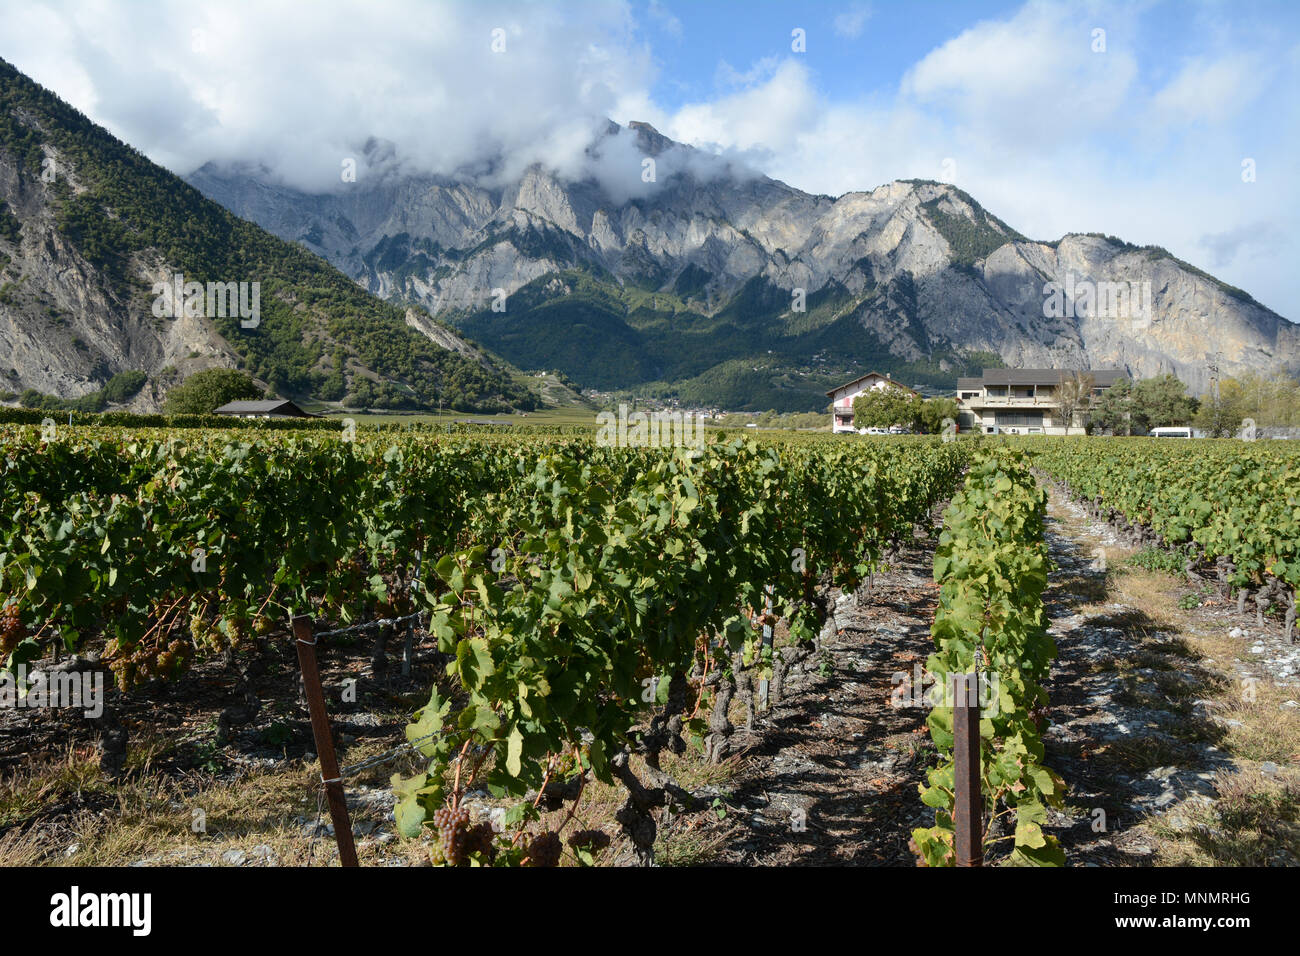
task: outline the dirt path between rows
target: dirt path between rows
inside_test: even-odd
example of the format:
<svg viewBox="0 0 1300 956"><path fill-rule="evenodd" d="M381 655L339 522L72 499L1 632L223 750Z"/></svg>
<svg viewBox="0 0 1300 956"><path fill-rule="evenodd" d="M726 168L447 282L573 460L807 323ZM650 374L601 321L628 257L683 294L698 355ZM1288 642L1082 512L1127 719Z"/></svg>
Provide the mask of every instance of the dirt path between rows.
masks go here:
<svg viewBox="0 0 1300 956"><path fill-rule="evenodd" d="M833 672L823 677L813 659L786 677L784 700L758 719L748 745L725 796L725 816L713 825L721 847L710 863L742 865L912 865L908 844L911 829L924 822L915 789L932 749L925 728L923 708L892 708L890 674L912 674L930 652L930 627L938 591L931 579L934 541L919 537L895 566L862 587L857 595L834 593L833 615L822 635L822 651L833 663Z"/></svg>

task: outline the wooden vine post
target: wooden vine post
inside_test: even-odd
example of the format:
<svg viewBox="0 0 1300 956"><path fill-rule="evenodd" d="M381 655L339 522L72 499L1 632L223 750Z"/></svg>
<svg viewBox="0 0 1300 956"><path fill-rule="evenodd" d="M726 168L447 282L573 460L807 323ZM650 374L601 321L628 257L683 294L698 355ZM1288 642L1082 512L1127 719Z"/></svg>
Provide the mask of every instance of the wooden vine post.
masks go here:
<svg viewBox="0 0 1300 956"><path fill-rule="evenodd" d="M407 627L401 669L401 675L408 678L411 674L414 655L414 642L415 622L413 618L407 622ZM410 594L420 587L420 578L422 562L422 551L417 549L415 572L414 577L409 584Z"/></svg>
<svg viewBox="0 0 1300 956"><path fill-rule="evenodd" d="M980 780L980 712L978 694L978 675L974 673L953 675L955 701L954 706L954 771L955 793L954 824L954 846L957 866L983 866L983 845L982 804Z"/></svg>
<svg viewBox="0 0 1300 956"><path fill-rule="evenodd" d="M762 628L762 635L761 652L771 652L771 666L775 667L774 628L772 623L773 603L772 599L773 593L772 587L769 583L765 589L765 609ZM762 712L769 708L770 679L762 678L759 685L759 708Z"/></svg>
<svg viewBox="0 0 1300 956"><path fill-rule="evenodd" d="M293 618L291 622L316 746L321 768L321 779L324 787L342 867L359 867L353 839L352 830L330 728L315 652L316 644L312 619L304 614Z"/></svg>

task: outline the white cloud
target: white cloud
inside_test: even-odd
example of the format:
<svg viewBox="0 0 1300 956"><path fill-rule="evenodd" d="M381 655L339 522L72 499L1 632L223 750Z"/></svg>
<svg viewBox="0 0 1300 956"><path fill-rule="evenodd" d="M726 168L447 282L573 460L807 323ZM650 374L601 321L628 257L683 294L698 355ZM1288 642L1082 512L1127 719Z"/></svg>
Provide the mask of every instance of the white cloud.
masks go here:
<svg viewBox="0 0 1300 956"><path fill-rule="evenodd" d="M753 63L747 71L739 71L726 60L720 60L715 73L715 85L723 89L749 85L768 80L775 72L781 61L778 56L773 55L761 58Z"/></svg>
<svg viewBox="0 0 1300 956"><path fill-rule="evenodd" d="M1130 100L1138 69L1135 55L1118 41L1123 34L1112 17L1106 52L1093 53L1091 32L1096 18L1069 8L1032 1L1007 20L986 21L970 28L929 53L906 73L900 87L905 99L946 116L957 125L980 128L981 135L994 138L1021 151L1052 151L1076 141L1081 134L1109 125Z"/></svg>
<svg viewBox="0 0 1300 956"><path fill-rule="evenodd" d="M629 8L624 2L587 3L564 12L550 5L487 6L444 0L388 0L383 4L315 3L306 16L302 4L283 0L213 7L168 0L149 8L92 0L78 3L7 4L2 12L7 36L24 38L5 53L16 65L161 163L183 174L206 161L259 160L294 186L323 190L338 185L341 160L362 155L362 146L371 137L395 143L401 168L449 173L497 158L509 174L544 154L557 163L575 159L556 151L580 149L575 129L597 130L621 100L650 86L654 72L649 50L637 37ZM503 30L505 52L492 52L495 29Z"/></svg>
<svg viewBox="0 0 1300 956"><path fill-rule="evenodd" d="M1253 103L1269 82L1272 70L1256 56L1246 53L1237 53L1215 60L1198 57L1187 63L1179 74L1153 96L1152 106L1158 117L1165 122L1180 123L1200 122L1221 123L1234 118Z"/></svg>
<svg viewBox="0 0 1300 956"><path fill-rule="evenodd" d="M836 15L833 20L833 29L836 34L843 37L854 39L860 36L872 12L870 6L865 3L855 3L845 10Z"/></svg>
<svg viewBox="0 0 1300 956"><path fill-rule="evenodd" d="M665 6L658 0L650 0L647 9L649 15L659 26L665 32L675 37L681 37L683 33L683 26L681 21Z"/></svg>
<svg viewBox="0 0 1300 956"><path fill-rule="evenodd" d="M1232 265L1242 253L1269 258L1277 258L1288 244L1286 232L1278 222L1269 220L1247 222L1229 230L1203 235L1198 244L1210 252L1212 265L1217 269Z"/></svg>
<svg viewBox="0 0 1300 956"><path fill-rule="evenodd" d="M707 102L685 105L673 115L665 132L677 139L690 143L713 143L742 150L760 149L777 153L786 152L825 108L811 82L808 68L799 61L787 59L775 66L760 83Z"/></svg>

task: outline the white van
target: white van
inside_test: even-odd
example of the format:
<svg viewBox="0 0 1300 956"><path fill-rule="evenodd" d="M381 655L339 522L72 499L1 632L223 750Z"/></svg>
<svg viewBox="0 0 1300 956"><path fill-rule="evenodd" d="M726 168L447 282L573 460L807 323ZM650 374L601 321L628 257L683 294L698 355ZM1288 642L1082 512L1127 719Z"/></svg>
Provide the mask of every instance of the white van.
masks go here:
<svg viewBox="0 0 1300 956"><path fill-rule="evenodd" d="M1165 438L1192 438L1193 436L1191 427L1185 426L1164 426L1151 429L1149 433L1150 437Z"/></svg>

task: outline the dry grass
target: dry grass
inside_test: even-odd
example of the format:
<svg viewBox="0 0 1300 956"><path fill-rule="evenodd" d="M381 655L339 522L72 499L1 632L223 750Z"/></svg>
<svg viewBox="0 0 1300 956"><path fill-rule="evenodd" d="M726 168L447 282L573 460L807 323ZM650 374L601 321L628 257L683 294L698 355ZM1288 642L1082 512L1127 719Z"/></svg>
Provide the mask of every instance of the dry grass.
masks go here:
<svg viewBox="0 0 1300 956"><path fill-rule="evenodd" d="M1282 775L1264 775L1255 769L1216 776L1217 801L1190 802L1168 817L1149 820L1148 827L1154 839L1157 864L1173 866L1300 866L1300 774L1293 771Z"/></svg>
<svg viewBox="0 0 1300 956"><path fill-rule="evenodd" d="M46 810L50 807L70 803L81 803L88 794L110 792L100 774L94 753L88 749L70 747L60 758L43 763L29 764L0 779L0 827L16 824Z"/></svg>
<svg viewBox="0 0 1300 956"><path fill-rule="evenodd" d="M1135 550L1108 547L1104 594L1090 589L1080 595L1093 603L1080 609L1098 626L1118 627L1139 644L1135 654L1093 662L1091 673L1115 673L1122 681L1116 701L1177 716L1163 725L1161 733L1108 742L1094 757L1128 773L1186 763L1194 749L1213 745L1237 767L1215 775L1215 800L1189 799L1165 814L1150 815L1138 825L1152 844L1157 865L1300 865L1300 713L1282 704L1296 698L1297 690L1264 678L1248 685L1237 676L1238 668L1255 660L1246 643L1228 636L1223 620L1207 623L1204 610L1185 610L1178 605L1189 584L1170 574L1127 564ZM1067 534L1086 535L1083 521L1058 513ZM1274 773L1260 771L1266 760L1278 765ZM1115 613L1114 603L1136 610Z"/></svg>
<svg viewBox="0 0 1300 956"><path fill-rule="evenodd" d="M223 865L222 855L232 850L244 851L248 859L284 865L321 864L338 858L331 836L314 837L309 827L317 819L319 765L289 762L271 770L244 771L230 779L197 774L175 777L149 771L148 766L168 745L147 738L133 748L133 771L117 782L105 780L90 752L71 751L61 760L33 766L0 782L0 823L17 824L0 838L0 866L25 865L121 866L141 861L163 865ZM394 841L386 845L362 838L357 849L363 863L382 865L396 854L417 863L427 855L418 845ZM386 825L387 805L377 803L352 810L353 824Z"/></svg>
<svg viewBox="0 0 1300 956"><path fill-rule="evenodd" d="M715 860L717 853L726 846L731 837L726 831L711 830L698 826L704 820L697 818L676 829L666 836L661 835L654 846L655 862L662 866L690 866L707 865Z"/></svg>
<svg viewBox="0 0 1300 956"><path fill-rule="evenodd" d="M315 832L315 822L329 823L328 811L320 808L319 764L287 761L270 768L176 775L156 769L161 757L190 742L143 734L133 739L127 771L117 782L104 778L92 748L71 748L57 759L34 764L0 778L0 866L122 866L143 861L145 865L233 865L224 855L242 850L245 865L338 865L333 836ZM410 774L421 767L420 759L412 755L368 769L346 781L361 865L429 865L429 834L409 840L395 835L388 785L392 773ZM632 862L627 846L621 846L615 814L627 795L621 787L594 782L587 787L578 809L563 831L566 838L578 830L602 829L614 839L611 848L598 855L598 863ZM661 826L657 854L666 865L705 862L721 843L701 838L692 822L713 811L706 809ZM684 788L723 787L734 774L738 758L713 766L692 750L679 756L664 753L662 765ZM370 741L347 749L340 762L354 763L386 750L384 742ZM555 828L568 818L568 806L542 816L540 827ZM483 800L484 807L509 806L507 801ZM563 865L577 865L576 857L566 850ZM633 758L633 770L644 769L640 758ZM378 833L393 834L393 838L380 843Z"/></svg>
<svg viewBox="0 0 1300 956"><path fill-rule="evenodd" d="M698 807L689 813L675 813L667 822L661 819L654 848L656 862L661 865L695 865L707 863L726 842L725 837L703 836L700 825L715 811L707 807ZM587 786L573 820L563 833L566 838L578 830L601 829L615 840L597 861L602 864L626 865L634 862L630 848L618 839L621 828L614 817L628 795L622 786L594 782ZM683 755L661 754L661 768L689 792L710 786L725 794L726 786L735 774L741 758L734 756L717 765L706 763L698 752L690 748ZM553 829L561 825L569 813L567 807L542 816L541 826ZM643 776L644 762L638 757L633 757L630 768ZM575 859L566 849L561 865L575 865Z"/></svg>
<svg viewBox="0 0 1300 956"><path fill-rule="evenodd" d="M1189 748L1180 742L1157 734L1121 738L1109 741L1093 750L1093 759L1109 769L1134 774L1144 773L1157 768L1185 764L1191 756Z"/></svg>
<svg viewBox="0 0 1300 956"><path fill-rule="evenodd" d="M1182 582L1165 573L1125 567L1107 575L1110 600L1142 608L1148 618L1157 621L1162 634L1144 643L1134 662L1116 665L1123 672L1145 666L1149 672L1139 680L1127 676L1123 693L1145 706L1158 706L1184 718L1166 729L1178 742L1150 737L1139 746L1111 745L1109 758L1133 771L1178 762L1178 747L1212 742L1241 769L1215 775L1216 801L1187 801L1168 815L1148 817L1142 825L1152 839L1156 862L1163 865L1297 865L1300 829L1300 712L1281 706L1297 692L1265 678L1248 685L1236 676L1236 663L1253 659L1242 640L1229 637L1222 621L1206 627L1200 611L1180 609L1177 598ZM1209 717L1196 716L1195 700L1206 700ZM1259 767L1268 760L1280 766L1277 773L1262 773Z"/></svg>

